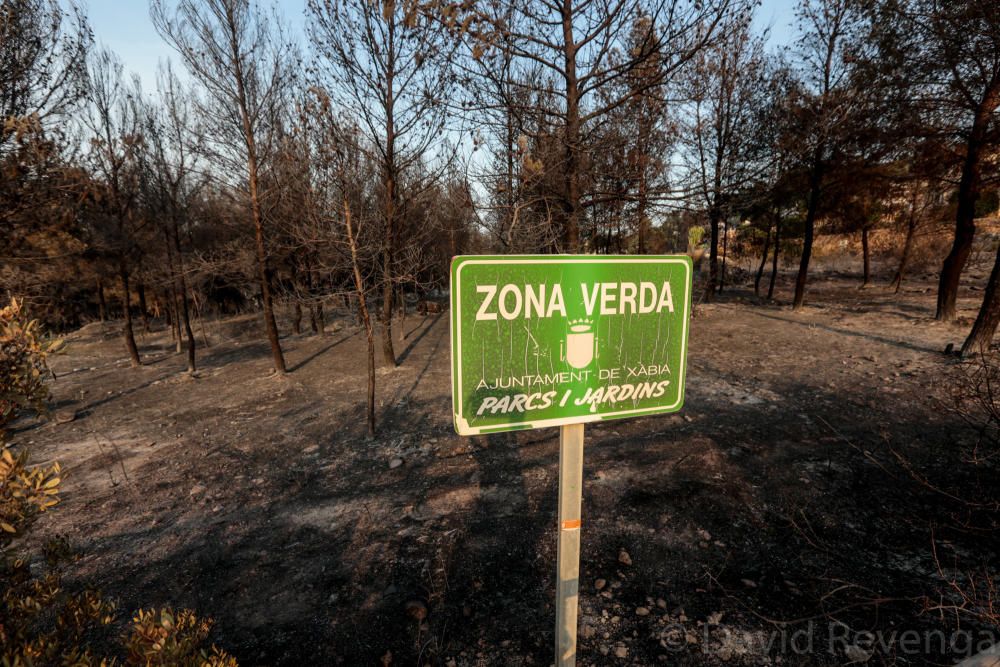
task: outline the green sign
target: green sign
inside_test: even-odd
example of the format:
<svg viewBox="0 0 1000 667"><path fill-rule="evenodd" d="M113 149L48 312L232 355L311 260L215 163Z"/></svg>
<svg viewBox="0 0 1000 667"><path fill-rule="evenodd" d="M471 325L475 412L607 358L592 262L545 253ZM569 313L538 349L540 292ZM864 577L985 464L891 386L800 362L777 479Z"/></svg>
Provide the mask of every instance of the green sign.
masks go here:
<svg viewBox="0 0 1000 667"><path fill-rule="evenodd" d="M458 434L468 435L596 421L678 411L683 405L693 266L688 256L549 256L463 256L454 258L451 270L451 338L454 421Z"/></svg>

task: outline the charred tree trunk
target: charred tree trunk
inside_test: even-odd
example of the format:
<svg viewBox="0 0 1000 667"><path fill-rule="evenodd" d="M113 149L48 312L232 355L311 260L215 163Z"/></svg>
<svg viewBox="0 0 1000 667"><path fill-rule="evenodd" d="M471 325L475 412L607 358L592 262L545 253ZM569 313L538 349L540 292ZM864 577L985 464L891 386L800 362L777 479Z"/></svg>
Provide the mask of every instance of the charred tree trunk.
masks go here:
<svg viewBox="0 0 1000 667"><path fill-rule="evenodd" d="M999 251L985 291L983 302L972 329L961 349L961 353L963 357L973 353L987 353L1000 321L1000 251Z"/></svg>
<svg viewBox="0 0 1000 667"><path fill-rule="evenodd" d="M187 371L193 374L196 370L196 344L191 321L190 312L187 295L186 281L183 275L183 272L179 272L176 279L180 316L177 320L177 333L178 349L181 344L181 335L180 330L183 325L184 335L187 341Z"/></svg>
<svg viewBox="0 0 1000 667"><path fill-rule="evenodd" d="M161 294L159 298L162 305L165 322L169 327L173 328L172 301L171 291L168 289Z"/></svg>
<svg viewBox="0 0 1000 667"><path fill-rule="evenodd" d="M392 327L394 296L395 292L391 280L392 268L391 251L387 247L383 259L383 270L386 283L383 287L383 299L381 312L382 316L382 342L383 362L386 366L393 367L398 366L394 350Z"/></svg>
<svg viewBox="0 0 1000 667"><path fill-rule="evenodd" d="M312 267L307 254L304 259L305 264L304 269L306 288L309 299L308 307L309 313L311 331L315 334L322 333L323 328L322 317L322 304L315 297L315 288Z"/></svg>
<svg viewBox="0 0 1000 667"><path fill-rule="evenodd" d="M761 261L755 276L754 287L755 296L759 296L759 289L765 266L769 255L771 236L771 230L769 225L766 232Z"/></svg>
<svg viewBox="0 0 1000 667"><path fill-rule="evenodd" d="M397 208L398 199L395 144L396 138L395 115L395 52L388 54L386 61L385 136L386 140L384 170L384 200L386 235L383 248L382 265L382 342L383 362L386 366L393 367L397 365L392 336L392 326L394 286L394 257L396 240ZM389 44L394 44L395 22L389 21L388 26Z"/></svg>
<svg viewBox="0 0 1000 667"><path fill-rule="evenodd" d="M178 311L176 294L174 290L174 286L172 283L164 294L165 311L167 316L167 323L170 328L171 334L171 340L175 343L177 353L181 352L181 344L179 323L180 319Z"/></svg>
<svg viewBox="0 0 1000 667"><path fill-rule="evenodd" d="M286 373L286 367L274 314L271 287L271 274L264 239L260 205L257 190L257 181L256 176L251 179L251 202L255 227L255 242L264 320L273 360L274 370L279 373ZM252 169L256 173L256 165Z"/></svg>
<svg viewBox="0 0 1000 667"><path fill-rule="evenodd" d="M941 321L953 320L956 313L957 296L961 274L971 252L975 231L975 207L980 195L981 185L981 154L993 115L1000 101L1000 80L986 94L976 111L971 132L967 141L965 158L959 185L955 232L952 248L943 263L940 277L935 319Z"/></svg>
<svg viewBox="0 0 1000 667"><path fill-rule="evenodd" d="M180 346L180 328L183 324L185 338L187 339L187 371L193 374L196 370L196 344L191 321L183 257L180 241L178 222L175 217L172 221L172 239L177 258L177 269L174 274L175 292L178 301L180 317L178 319L178 346ZM207 348L207 336L205 336L203 326L203 337L206 341Z"/></svg>
<svg viewBox="0 0 1000 667"><path fill-rule="evenodd" d="M105 322L108 317L108 311L103 280L99 278L97 282L97 290L99 310L99 318L101 322Z"/></svg>
<svg viewBox="0 0 1000 667"><path fill-rule="evenodd" d="M171 306L174 313L172 328L172 335L175 342L175 350L178 355L183 351L183 341L181 327L181 317L180 313L181 309L180 304L181 297L175 283L171 290Z"/></svg>
<svg viewBox="0 0 1000 667"><path fill-rule="evenodd" d="M256 259L263 310L264 323L272 354L274 370L278 373L286 373L286 367L274 314L271 287L271 273L263 226L263 214L260 200L258 156L256 148L256 138L244 81L243 62L244 56L240 51L235 24L231 19L228 24L229 34L229 45L234 66L233 74L236 86L238 110L246 146L248 186L252 220L254 225Z"/></svg>
<svg viewBox="0 0 1000 667"><path fill-rule="evenodd" d="M792 309L799 310L803 305L809 265L811 257L815 228L815 223L818 211L823 174L822 155L823 147L819 146L816 151L810 176L810 189L805 222L805 228L803 246L798 274L797 275Z"/></svg>
<svg viewBox="0 0 1000 667"><path fill-rule="evenodd" d="M774 292L776 277L778 269L780 250L780 237L782 221L780 215L775 214L775 230L772 266L767 297L768 300L772 300Z"/></svg>
<svg viewBox="0 0 1000 667"><path fill-rule="evenodd" d="M131 308L129 276L124 260L120 260L119 267L119 276L121 281L123 292L123 301L124 323L123 332L126 347L132 367L139 367L141 362L134 336Z"/></svg>
<svg viewBox="0 0 1000 667"><path fill-rule="evenodd" d="M203 343L206 349L211 347L209 337L208 339L205 323L205 319L203 315L203 304L200 300L192 299L192 303L197 314L197 319L202 333Z"/></svg>
<svg viewBox="0 0 1000 667"><path fill-rule="evenodd" d="M190 312L187 294L186 279L181 271L178 278L178 288L180 307L180 318L178 322L178 341L180 341L179 329L182 325L187 342L187 369L190 374L196 372L196 343L191 322ZM203 326L203 336L207 347L208 343Z"/></svg>
<svg viewBox="0 0 1000 667"><path fill-rule="evenodd" d="M405 299L405 293L402 283L397 296L399 303L399 310L400 322L399 324L401 337L401 341L405 341L407 337L406 326L406 319L407 313Z"/></svg>
<svg viewBox="0 0 1000 667"><path fill-rule="evenodd" d="M394 300L393 260L395 241L395 182L394 175L389 175L386 180L386 216L387 232L382 258L383 280L381 316L382 316L382 344L383 362L386 366L393 367L397 365L392 335L392 324Z"/></svg>
<svg viewBox="0 0 1000 667"><path fill-rule="evenodd" d="M898 267L890 286L897 294L900 290L902 281L909 259L912 249L912 245L916 227L916 215L911 214L908 224L907 231L901 256Z"/></svg>
<svg viewBox="0 0 1000 667"><path fill-rule="evenodd" d="M169 292L170 298L170 308L174 315L171 322L171 330L176 353L180 354L183 350L182 325L188 341L187 360L187 371L192 374L195 370L195 341L191 325L188 304L186 283L179 239L179 232L176 218L172 218L170 228L165 227L164 231L169 269L172 284Z"/></svg>
<svg viewBox="0 0 1000 667"><path fill-rule="evenodd" d="M709 279L705 287L704 300L707 302L712 301L715 295L719 271L718 249L719 243L719 219L720 215L717 209L713 208L709 213L710 238L709 259Z"/></svg>
<svg viewBox="0 0 1000 667"><path fill-rule="evenodd" d="M294 335L300 335L302 332L302 323L304 315L302 305L301 294L303 286L301 279L300 267L298 265L296 257L292 257L290 264L291 280L293 291L293 307L292 330ZM306 292L308 296L308 288Z"/></svg>
<svg viewBox="0 0 1000 667"><path fill-rule="evenodd" d="M143 281L139 280L137 283L138 303L143 332L147 334L150 332L147 303L146 298L145 286Z"/></svg>
<svg viewBox="0 0 1000 667"><path fill-rule="evenodd" d="M368 385L366 415L368 436L375 436L375 353L374 332L365 297L365 288L358 262L357 251L352 225L351 211L346 198L344 204L344 216L351 256L355 286L358 298L358 314L364 325L367 341L367 355Z"/></svg>
<svg viewBox="0 0 1000 667"><path fill-rule="evenodd" d="M322 302L310 303L310 322L313 333L322 334L325 332L325 326L323 308Z"/></svg>
<svg viewBox="0 0 1000 667"><path fill-rule="evenodd" d="M564 207L564 252L575 253L580 251L579 231L580 217L579 151L580 119L580 94L576 66L577 49L572 18L574 14L572 0L562 0L562 18L564 66L563 70L564 78L566 107L564 181L565 196Z"/></svg>
<svg viewBox="0 0 1000 667"><path fill-rule="evenodd" d="M718 291L721 295L724 285L728 254L728 230L729 220L728 217L723 221L722 251L722 261L719 282Z"/></svg>

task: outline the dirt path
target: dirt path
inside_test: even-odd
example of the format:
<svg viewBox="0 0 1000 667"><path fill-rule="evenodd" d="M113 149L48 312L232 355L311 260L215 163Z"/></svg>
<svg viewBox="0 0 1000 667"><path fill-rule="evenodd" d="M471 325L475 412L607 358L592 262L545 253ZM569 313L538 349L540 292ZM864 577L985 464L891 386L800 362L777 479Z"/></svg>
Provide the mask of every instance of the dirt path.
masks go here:
<svg viewBox="0 0 1000 667"><path fill-rule="evenodd" d="M552 639L557 443L554 429L469 439L456 437L450 423L448 315L407 321L400 368L378 372L379 436L363 437L364 340L352 324L339 320L323 335L284 338L290 375L270 377L267 348L251 316L209 325L198 378L188 378L164 330L141 339L146 366L131 371L111 327L92 325L69 337L69 353L55 361L57 409L78 411L74 422L24 428L14 438L31 446L35 460L59 459L66 468L64 503L42 526L41 536L63 533L86 554L72 569L73 582L97 584L126 608L165 603L194 608L218 620L214 638L246 664L376 664L390 651L396 664L549 665ZM971 435L941 406L956 363L940 351L968 328L931 324L931 281L911 283L898 298L880 289L859 292L854 281L817 280L810 295L816 305L799 314L774 305L754 305L739 289L719 303L699 306L692 325L687 405L682 414L589 426L585 478L580 664L839 664L845 662L847 644L827 642L833 620L854 631L889 628L923 630L937 627L914 600L936 584L928 530L949 520L951 507L875 464L890 445L927 453ZM995 564L996 537L954 535L950 549ZM804 626L816 643L807 657L773 642Z"/></svg>

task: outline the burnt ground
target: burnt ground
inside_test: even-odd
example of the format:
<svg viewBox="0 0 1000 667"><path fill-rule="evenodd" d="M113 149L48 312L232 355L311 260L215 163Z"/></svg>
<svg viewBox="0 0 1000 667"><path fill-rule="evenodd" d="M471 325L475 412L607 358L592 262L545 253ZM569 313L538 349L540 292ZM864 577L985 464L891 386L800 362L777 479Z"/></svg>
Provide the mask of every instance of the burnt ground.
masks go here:
<svg viewBox="0 0 1000 667"><path fill-rule="evenodd" d="M56 410L78 413L71 423L24 424L13 440L32 448L34 462L59 460L65 468L63 502L31 539L64 534L83 555L67 572L70 586L98 586L125 610L164 604L193 608L217 620L212 639L245 664L548 665L552 659L558 441L555 429L471 438L454 435L450 417L448 315L407 318L399 369L378 371L378 437L364 437L364 337L344 313L323 334L284 337L289 375L271 376L268 349L252 314L198 326L200 372L189 378L164 326L140 339L145 366L130 370L115 325L92 324L68 336L68 353L54 360ZM879 287L858 291L856 277L830 274L814 278L805 311L758 302L746 287L730 288L716 304L700 304L693 319L686 407L680 414L587 426L579 665L841 664L866 658L870 664L949 664L969 648L899 642L907 630L924 639L957 629L980 630L968 618L926 609L925 595L936 601L952 569L997 568L998 535L962 524L984 520L917 479L921 475L979 495L970 478L953 466L955 451L976 436L950 408L949 386L965 365L941 353L947 343L961 343L982 292L963 292L963 321L953 325L933 324L934 277L913 278L898 296ZM783 299L791 292L789 276L778 285ZM864 631L878 633L874 653Z"/></svg>

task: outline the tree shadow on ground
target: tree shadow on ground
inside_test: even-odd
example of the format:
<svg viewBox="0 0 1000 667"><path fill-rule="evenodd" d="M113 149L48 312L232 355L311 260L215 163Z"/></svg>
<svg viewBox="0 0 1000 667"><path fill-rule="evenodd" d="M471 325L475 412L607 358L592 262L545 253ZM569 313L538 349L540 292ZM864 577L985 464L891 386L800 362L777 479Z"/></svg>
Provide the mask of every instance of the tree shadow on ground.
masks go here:
<svg viewBox="0 0 1000 667"><path fill-rule="evenodd" d="M808 328L814 328L844 336L867 339L898 348L919 352L930 353L941 352L930 347L861 331L839 328L824 324L799 320L792 317L788 317L771 313L753 311L756 316L789 323Z"/></svg>
<svg viewBox="0 0 1000 667"><path fill-rule="evenodd" d="M348 340L360 332L355 331L347 334L315 351L294 365L288 368L289 372L294 372L305 366L318 357Z"/></svg>
<svg viewBox="0 0 1000 667"><path fill-rule="evenodd" d="M430 321L416 337L412 338L407 346L399 356L398 362L402 363L407 360L413 350L427 334L430 331L438 324L444 313L439 313ZM416 328L409 332L411 335L416 329Z"/></svg>

